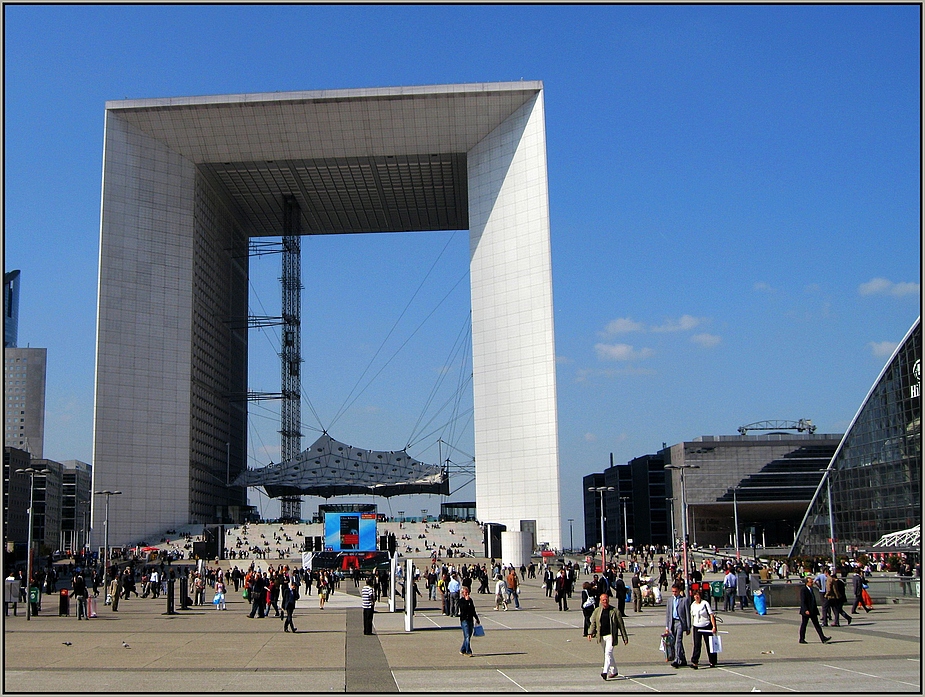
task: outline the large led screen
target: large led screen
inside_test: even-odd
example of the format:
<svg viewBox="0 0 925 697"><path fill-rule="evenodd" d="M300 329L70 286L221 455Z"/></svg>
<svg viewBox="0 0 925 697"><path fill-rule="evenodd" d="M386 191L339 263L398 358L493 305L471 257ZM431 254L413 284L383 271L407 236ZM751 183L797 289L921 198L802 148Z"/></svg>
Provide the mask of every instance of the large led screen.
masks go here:
<svg viewBox="0 0 925 697"><path fill-rule="evenodd" d="M324 546L325 550L337 552L348 551L377 551L377 518L376 513L341 512L325 512L325 535Z"/></svg>

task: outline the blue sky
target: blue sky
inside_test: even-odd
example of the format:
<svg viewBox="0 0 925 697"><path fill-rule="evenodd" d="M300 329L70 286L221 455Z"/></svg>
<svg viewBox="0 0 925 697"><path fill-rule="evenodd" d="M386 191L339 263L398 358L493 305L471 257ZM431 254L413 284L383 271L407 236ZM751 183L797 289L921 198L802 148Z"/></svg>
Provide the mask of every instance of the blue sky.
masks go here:
<svg viewBox="0 0 925 697"><path fill-rule="evenodd" d="M821 432L843 433L888 357L920 312L921 246L920 8L915 5L639 6L294 6L6 5L5 18L5 269L22 269L20 344L49 348L45 453L48 458L91 460L96 296L104 102L112 99L540 79L545 89L558 378L562 519L576 518L575 538L581 537L581 476L630 459L700 435L732 434L743 424L765 419L812 419ZM435 411L426 401L441 372L447 375L435 404L450 398L466 365L451 353L468 313L467 233L342 236L304 240L302 268L314 274L303 293L306 446L346 403L350 406L331 428L332 437L377 450L400 448ZM272 402L251 409L250 465L264 464L279 454ZM279 257L253 261L252 313L277 314ZM251 336L251 389L279 389L273 337ZM439 498L379 503L384 510L439 511ZM471 421L438 433L472 454ZM352 389L366 369L379 376L350 404ZM409 451L420 459L437 460L433 438ZM268 516L275 504L253 497ZM461 398L460 413L471 407L471 393ZM474 498L470 485L453 498ZM420 270L435 268L422 285Z"/></svg>

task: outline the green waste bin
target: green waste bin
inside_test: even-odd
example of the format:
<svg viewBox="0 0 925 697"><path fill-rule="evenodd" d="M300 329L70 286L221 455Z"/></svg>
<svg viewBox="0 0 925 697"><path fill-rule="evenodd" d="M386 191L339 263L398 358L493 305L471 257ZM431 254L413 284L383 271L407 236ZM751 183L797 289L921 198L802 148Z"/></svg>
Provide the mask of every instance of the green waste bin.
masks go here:
<svg viewBox="0 0 925 697"><path fill-rule="evenodd" d="M39 599L39 588L35 586L30 586L29 591L29 603L38 603Z"/></svg>

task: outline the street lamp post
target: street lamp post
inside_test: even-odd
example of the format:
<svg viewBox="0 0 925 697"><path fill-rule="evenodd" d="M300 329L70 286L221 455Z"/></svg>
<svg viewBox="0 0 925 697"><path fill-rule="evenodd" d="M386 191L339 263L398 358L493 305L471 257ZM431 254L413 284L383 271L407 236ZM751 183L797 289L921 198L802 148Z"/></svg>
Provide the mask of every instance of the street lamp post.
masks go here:
<svg viewBox="0 0 925 697"><path fill-rule="evenodd" d="M78 499L76 500L75 513L75 536L71 547L76 547L77 538L76 525L76 510L80 510L81 519L80 536L81 542L79 554L86 556L86 553L89 548L88 541L89 541L88 522L88 504L91 499Z"/></svg>
<svg viewBox="0 0 925 697"><path fill-rule="evenodd" d="M572 552L574 551L573 541L572 530L572 524L574 519L568 518L570 519L567 519L569 523L570 537L570 546L569 551Z"/></svg>
<svg viewBox="0 0 925 697"><path fill-rule="evenodd" d="M36 474L46 475L51 471L46 468L40 469L32 467L16 469L15 473L30 475L30 497L28 523L27 550L27 569L26 582L27 600L26 613L27 621L31 619L31 601L29 594L31 588L33 568L32 560L34 512L34 483Z"/></svg>
<svg viewBox="0 0 925 697"><path fill-rule="evenodd" d="M671 546L672 558L674 558L675 552L675 531L674 518L673 505L674 497L666 497L666 501L668 504L668 509L670 517L671 539Z"/></svg>
<svg viewBox="0 0 925 697"><path fill-rule="evenodd" d="M628 536L627 513L627 501L629 500L629 496L621 496L620 499L623 509L623 520L624 524L623 528L624 536L624 554L628 554Z"/></svg>
<svg viewBox="0 0 925 697"><path fill-rule="evenodd" d="M738 536L739 527L737 509L737 491L741 487L737 486L733 488L734 502L734 524L735 528L734 535L734 542L737 560L741 559L740 558L739 535Z"/></svg>
<svg viewBox="0 0 925 697"><path fill-rule="evenodd" d="M588 487L587 491L594 491L599 492L601 504L601 548L602 562L601 573L605 571L606 564L605 553L605 521L604 498L604 492L614 492L615 488L611 486L603 486L599 487Z"/></svg>
<svg viewBox="0 0 925 697"><path fill-rule="evenodd" d="M106 582L109 570L109 528L108 524L109 518L109 509L110 497L116 495L122 495L121 491L104 490L93 492L97 495L106 495L104 526L104 558L103 573L104 583Z"/></svg>
<svg viewBox="0 0 925 697"><path fill-rule="evenodd" d="M684 570L683 577L686 591L687 585L687 579L689 574L688 553L687 512L686 491L685 487L684 472L685 469L695 469L700 468L700 465L689 464L691 465L665 465L665 469L680 470L681 497L682 519L682 551Z"/></svg>

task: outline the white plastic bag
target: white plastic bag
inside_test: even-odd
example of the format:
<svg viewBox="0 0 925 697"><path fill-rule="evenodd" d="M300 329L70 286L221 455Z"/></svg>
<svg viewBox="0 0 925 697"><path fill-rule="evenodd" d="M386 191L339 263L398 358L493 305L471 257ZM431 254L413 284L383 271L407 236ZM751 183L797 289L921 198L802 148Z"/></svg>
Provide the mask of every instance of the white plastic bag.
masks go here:
<svg viewBox="0 0 925 697"><path fill-rule="evenodd" d="M718 654L722 652L722 642L720 634L710 634L708 637L710 649L710 653Z"/></svg>

